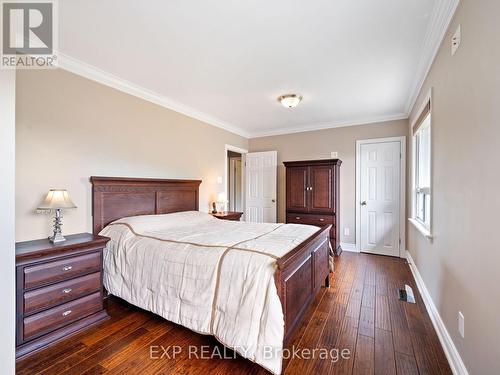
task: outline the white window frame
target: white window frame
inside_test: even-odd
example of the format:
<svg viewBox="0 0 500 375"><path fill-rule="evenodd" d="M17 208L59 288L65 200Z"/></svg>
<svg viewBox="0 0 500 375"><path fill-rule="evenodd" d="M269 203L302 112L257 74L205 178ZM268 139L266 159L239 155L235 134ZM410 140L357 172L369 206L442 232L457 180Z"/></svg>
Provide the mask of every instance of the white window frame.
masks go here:
<svg viewBox="0 0 500 375"><path fill-rule="evenodd" d="M433 203L434 199L432 185L433 187L433 178L432 135L432 125L433 121L432 110L432 88L425 98L422 105L414 119L411 122L410 131L412 134L412 160L411 203L411 216L409 220L421 234L431 241L432 238L433 208ZM429 134L429 175L430 181L429 186L422 189L417 188L418 159L417 156L418 149L417 144L417 139L418 129L415 135L413 134L413 130L417 122L428 104L430 104L430 109L429 113L430 117ZM427 223L417 217L417 193L423 193L430 198L429 208L426 214L429 218Z"/></svg>

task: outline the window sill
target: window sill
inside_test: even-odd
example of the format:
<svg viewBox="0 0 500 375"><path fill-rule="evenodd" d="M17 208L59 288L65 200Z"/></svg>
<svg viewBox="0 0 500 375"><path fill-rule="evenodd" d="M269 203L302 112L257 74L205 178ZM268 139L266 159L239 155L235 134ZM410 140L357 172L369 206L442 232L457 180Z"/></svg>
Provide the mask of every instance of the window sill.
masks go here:
<svg viewBox="0 0 500 375"><path fill-rule="evenodd" d="M426 238L429 240L432 240L433 236L431 234L430 230L429 230L418 221L412 218L408 218L409 222L413 224L416 229Z"/></svg>

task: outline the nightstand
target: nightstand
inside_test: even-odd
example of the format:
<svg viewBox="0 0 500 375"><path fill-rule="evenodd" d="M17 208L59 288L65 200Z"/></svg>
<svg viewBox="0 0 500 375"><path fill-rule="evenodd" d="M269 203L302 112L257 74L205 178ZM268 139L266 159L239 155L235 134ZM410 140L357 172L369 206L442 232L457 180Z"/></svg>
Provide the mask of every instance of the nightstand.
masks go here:
<svg viewBox="0 0 500 375"><path fill-rule="evenodd" d="M211 213L211 215L219 219L226 220L235 221L239 221L243 213L241 212L236 212L226 211L228 212L216 213Z"/></svg>
<svg viewBox="0 0 500 375"><path fill-rule="evenodd" d="M66 236L67 241L55 245L47 239L16 243L16 358L26 356L70 335L81 331L109 317L103 307L102 267L103 261L103 249L110 238L85 233Z"/></svg>

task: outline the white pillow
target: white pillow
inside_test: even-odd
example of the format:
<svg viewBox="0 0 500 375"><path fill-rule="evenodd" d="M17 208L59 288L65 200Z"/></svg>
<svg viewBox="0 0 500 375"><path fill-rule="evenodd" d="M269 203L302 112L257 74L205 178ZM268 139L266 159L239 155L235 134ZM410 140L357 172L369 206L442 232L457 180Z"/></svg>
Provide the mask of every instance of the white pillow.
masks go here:
<svg viewBox="0 0 500 375"><path fill-rule="evenodd" d="M123 218L115 221L112 223L124 223L128 224L136 231L156 231L177 226L198 225L211 220L218 220L209 214L196 211L184 211L175 213L155 215L142 215Z"/></svg>

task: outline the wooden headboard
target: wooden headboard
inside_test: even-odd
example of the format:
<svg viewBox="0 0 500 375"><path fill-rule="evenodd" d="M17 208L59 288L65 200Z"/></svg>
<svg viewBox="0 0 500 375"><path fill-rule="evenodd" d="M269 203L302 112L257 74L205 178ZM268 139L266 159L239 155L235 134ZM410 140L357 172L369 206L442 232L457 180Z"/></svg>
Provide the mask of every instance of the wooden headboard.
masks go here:
<svg viewBox="0 0 500 375"><path fill-rule="evenodd" d="M184 211L199 210L199 186L202 180L184 180L162 179L104 177L92 176L90 180L92 184L92 199L93 233L97 234L107 225L111 222L124 217L140 215L163 214Z"/></svg>

